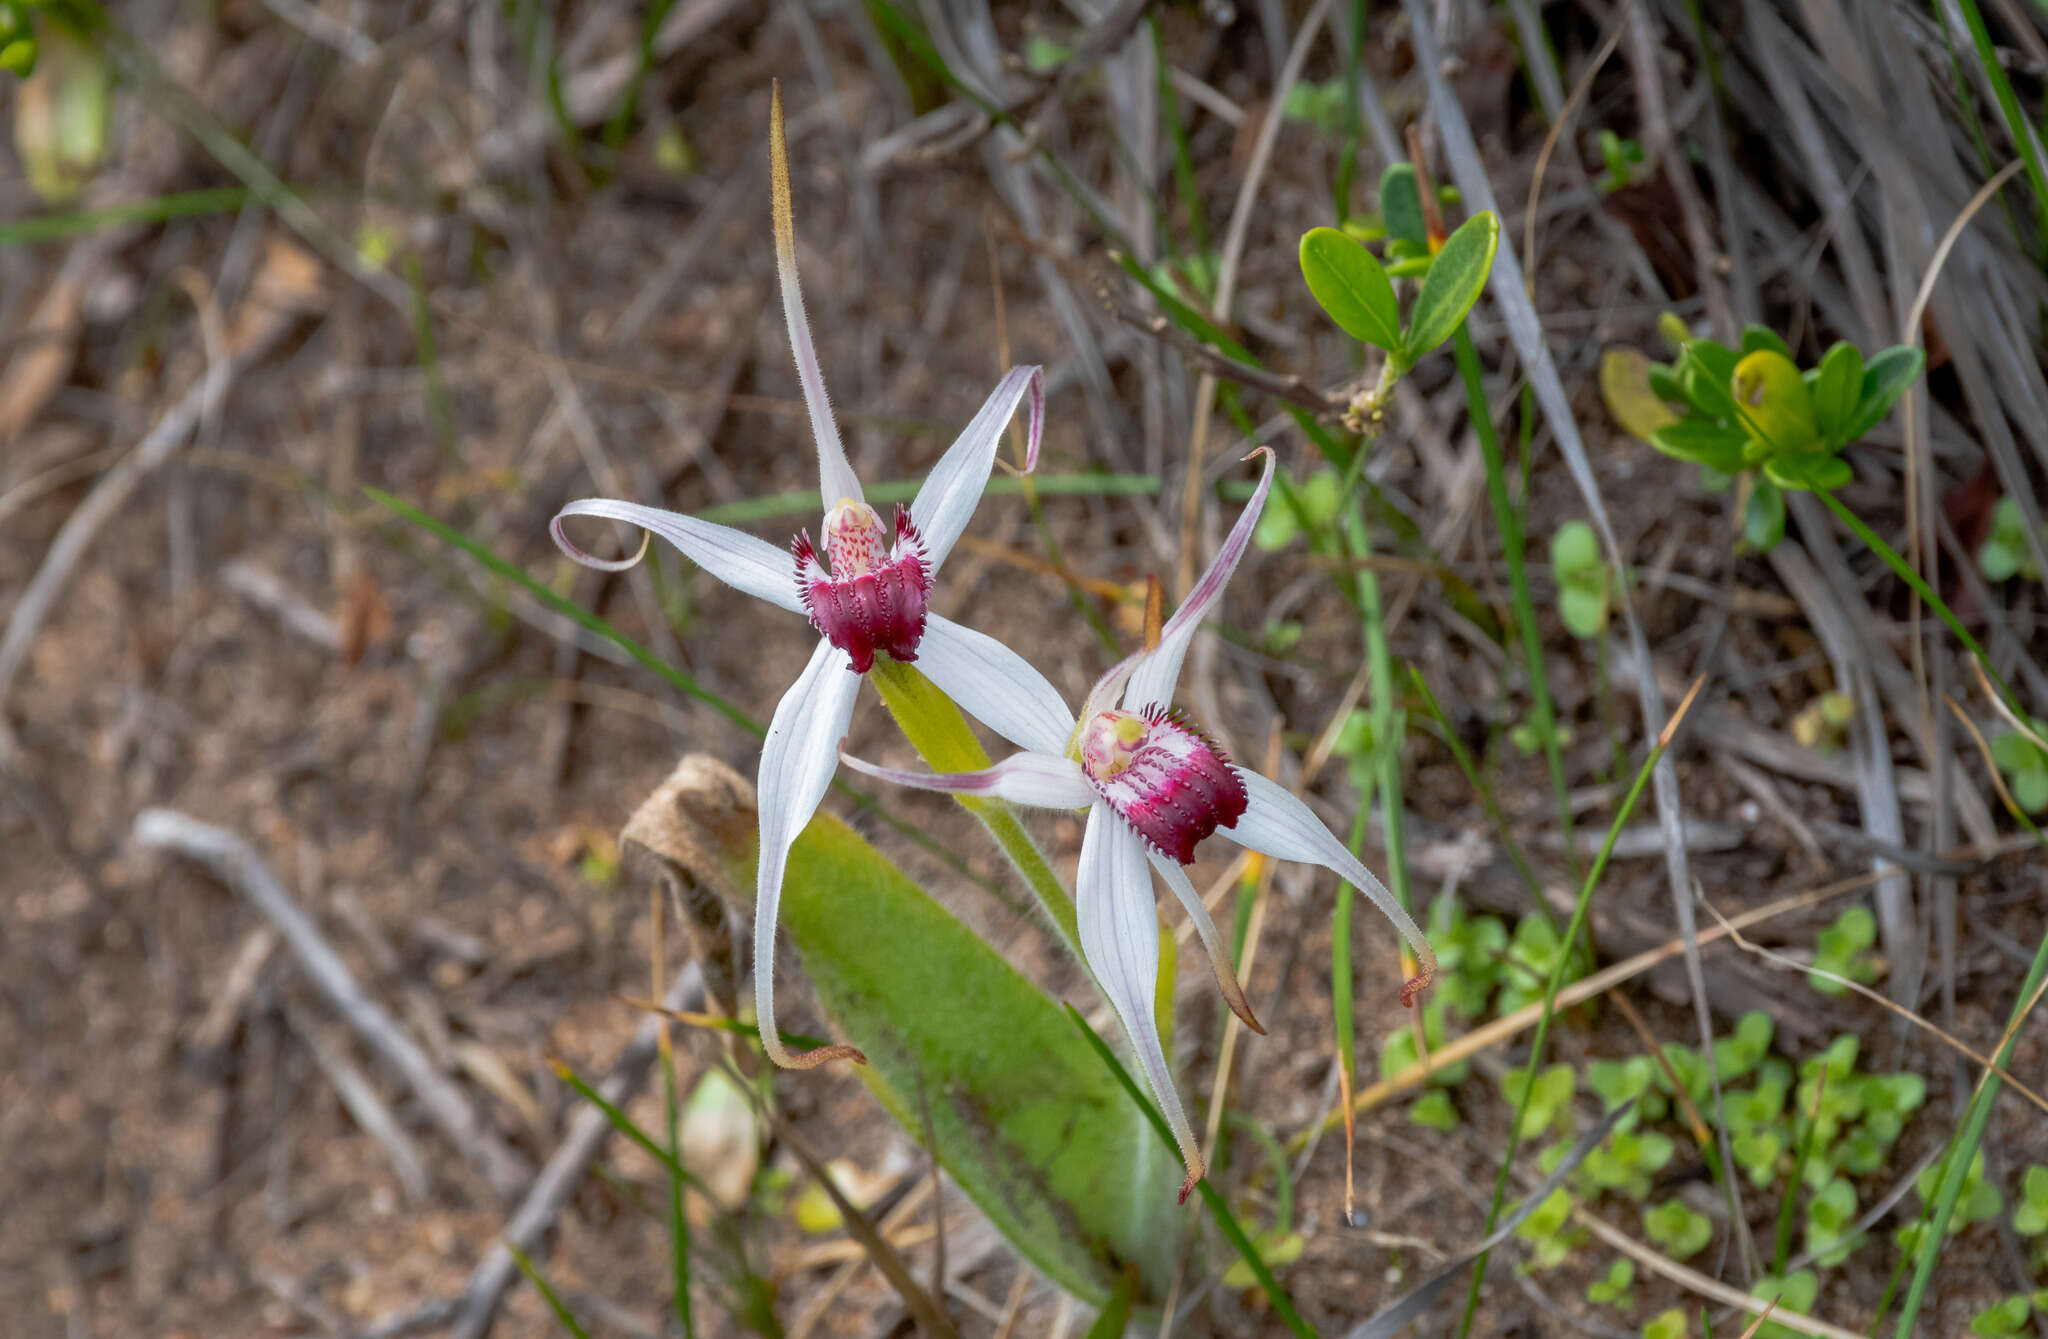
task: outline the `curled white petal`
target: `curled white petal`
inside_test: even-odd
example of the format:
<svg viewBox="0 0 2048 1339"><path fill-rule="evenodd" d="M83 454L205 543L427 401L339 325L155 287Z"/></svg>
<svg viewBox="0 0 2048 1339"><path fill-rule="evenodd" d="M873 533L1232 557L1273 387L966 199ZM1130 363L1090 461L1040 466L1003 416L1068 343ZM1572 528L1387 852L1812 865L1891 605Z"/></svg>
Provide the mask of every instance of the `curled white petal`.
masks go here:
<svg viewBox="0 0 2048 1339"><path fill-rule="evenodd" d="M1181 1193L1182 1200L1206 1171L1199 1147L1183 1109L1163 1049L1154 1012L1159 956L1158 921L1143 842L1105 803L1097 801L1085 828L1076 881L1078 926L1085 959L1120 1020L1179 1147L1189 1174Z"/></svg>
<svg viewBox="0 0 2048 1339"><path fill-rule="evenodd" d="M563 521L571 516L594 516L625 522L662 537L707 572L736 589L793 612L802 612L792 556L786 551L744 532L683 514L616 499L596 498L571 502L556 515L551 524L552 537L566 555L579 563L609 571L621 570L638 560L611 561L594 558L567 538Z"/></svg>
<svg viewBox="0 0 2048 1339"><path fill-rule="evenodd" d="M775 938L783 876L790 846L814 814L838 766L838 742L844 737L862 677L849 672L846 655L821 639L801 676L777 705L762 747L758 788L760 851L758 870L755 939L756 1017L764 1050L779 1067L805 1067L848 1052L836 1047L798 1056L786 1050L776 1029L773 996Z"/></svg>
<svg viewBox="0 0 2048 1339"><path fill-rule="evenodd" d="M1051 754L1063 753L1076 723L1057 690L1033 666L1000 641L936 615L930 615L918 649L917 668L960 707L1005 738L1025 749Z"/></svg>
<svg viewBox="0 0 2048 1339"><path fill-rule="evenodd" d="M1253 1013L1225 946L1199 893L1193 885L1183 866L1156 851L1147 851L1150 862L1174 892L1193 925L1208 955L1218 987L1229 1006L1248 1027L1262 1035L1266 1030Z"/></svg>
<svg viewBox="0 0 2048 1339"><path fill-rule="evenodd" d="M1402 991L1406 1001L1435 975L1436 959L1424 935L1393 895L1314 814L1307 804L1273 781L1242 766L1237 770L1247 789L1248 807L1234 827L1218 829L1222 834L1251 849L1283 859L1319 865L1331 870L1363 893L1382 911L1413 948L1422 970Z"/></svg>
<svg viewBox="0 0 2048 1339"><path fill-rule="evenodd" d="M1027 390L1030 396L1025 472L1035 469L1044 418L1044 375L1038 366L1018 366L1006 373L979 411L928 474L911 505L910 514L923 539L931 570L937 571L964 530L985 489L1004 428Z"/></svg>
<svg viewBox="0 0 2048 1339"><path fill-rule="evenodd" d="M1275 460L1271 449L1258 448L1265 458L1261 479L1213 562L1161 630L1161 643L1132 671L1123 702L1127 710L1169 706L1185 653L1197 628L1221 597L1224 588L1250 543L1275 475Z"/></svg>
<svg viewBox="0 0 2048 1339"><path fill-rule="evenodd" d="M842 752L841 760L852 769L892 784L943 793L991 796L1026 805L1056 809L1076 809L1089 806L1098 797L1075 761L1050 753L1020 752L987 769L960 773L917 772L884 767Z"/></svg>

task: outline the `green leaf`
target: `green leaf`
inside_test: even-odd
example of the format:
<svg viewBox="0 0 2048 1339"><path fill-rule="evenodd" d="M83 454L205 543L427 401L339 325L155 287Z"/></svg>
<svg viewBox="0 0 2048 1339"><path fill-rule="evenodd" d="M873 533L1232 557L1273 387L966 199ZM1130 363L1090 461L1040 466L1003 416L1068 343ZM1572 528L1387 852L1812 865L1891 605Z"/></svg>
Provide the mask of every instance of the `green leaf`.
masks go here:
<svg viewBox="0 0 2048 1339"><path fill-rule="evenodd" d="M1608 616L1608 603L1603 593L1572 587L1559 592L1559 613L1568 630L1576 637L1583 639L1595 637L1606 628Z"/></svg>
<svg viewBox="0 0 2048 1339"><path fill-rule="evenodd" d="M1048 1276L1093 1305L1107 1305L1125 1261L1138 1269L1148 1299L1165 1295L1184 1219L1174 1213L1180 1167L1156 1144L1145 1119L1054 1003L845 824L821 813L792 847L781 907L781 930L797 948L826 1013L871 1062L856 1071L890 1113L920 1142L929 1129L941 1164L1014 1245ZM736 886L751 887L751 851L724 851Z"/></svg>
<svg viewBox="0 0 2048 1339"><path fill-rule="evenodd" d="M1447 1092L1440 1088L1427 1089L1410 1107L1409 1118L1412 1123L1446 1133L1458 1128L1463 1123L1460 1115Z"/></svg>
<svg viewBox="0 0 2048 1339"><path fill-rule="evenodd" d="M1352 337L1392 353L1400 353L1403 347L1397 299L1385 268L1370 251L1335 228L1314 228L1301 237L1298 260L1305 280L1317 303L1333 321Z"/></svg>
<svg viewBox="0 0 2048 1339"><path fill-rule="evenodd" d="M1649 438L1651 445L1661 452L1679 459L1691 461L1726 474L1737 474L1743 469L1742 448L1749 438L1741 429L1725 425L1705 417L1689 417L1679 422L1657 430Z"/></svg>
<svg viewBox="0 0 2048 1339"><path fill-rule="evenodd" d="M1917 347L1901 345L1886 349L1868 362L1865 369L1856 407L1843 428L1843 443L1852 442L1862 437L1884 419L1897 399L1920 377L1925 365L1925 353Z"/></svg>
<svg viewBox="0 0 2048 1339"><path fill-rule="evenodd" d="M1740 420L1753 438L1768 443L1774 453L1804 452L1815 444L1818 434L1813 396L1795 363L1788 356L1767 348L1745 354L1736 365L1729 387L1739 410Z"/></svg>
<svg viewBox="0 0 2048 1339"><path fill-rule="evenodd" d="M1818 367L1812 390L1817 421L1822 438L1832 447L1846 445L1849 439L1845 434L1861 395L1864 367L1860 351L1854 344L1844 341L1832 346L1823 357Z"/></svg>
<svg viewBox="0 0 2048 1339"><path fill-rule="evenodd" d="M1450 339L1484 290L1498 243L1500 220L1487 210L1468 219L1451 234L1432 261L1415 303L1402 349L1412 362Z"/></svg>
<svg viewBox="0 0 2048 1339"><path fill-rule="evenodd" d="M1772 456L1763 463L1764 473L1781 488L1829 492L1846 485L1853 477L1853 470L1846 461L1825 451L1804 451L1796 454Z"/></svg>
<svg viewBox="0 0 2048 1339"><path fill-rule="evenodd" d="M2048 1167L2036 1165L2028 1168L2022 1180L2021 1201L2015 1208L2013 1218L2014 1229L2023 1236L2033 1237L2048 1233Z"/></svg>
<svg viewBox="0 0 2048 1339"><path fill-rule="evenodd" d="M1689 1325L1687 1313L1680 1308L1672 1308L1663 1312L1644 1325L1642 1332L1643 1339L1688 1339Z"/></svg>
<svg viewBox="0 0 2048 1339"><path fill-rule="evenodd" d="M1757 477L1746 501L1744 511L1743 544L1750 552L1767 553L1783 539L1787 516L1786 504L1782 488L1766 477Z"/></svg>
<svg viewBox="0 0 2048 1339"><path fill-rule="evenodd" d="M1746 355L1762 350L1774 352L1789 362L1793 360L1793 353L1786 341L1768 327L1753 323L1745 326L1741 336L1739 350L1741 354Z"/></svg>
<svg viewBox="0 0 2048 1339"><path fill-rule="evenodd" d="M1671 1200L1648 1211L1643 1218L1645 1232L1663 1247L1673 1259L1681 1261L1689 1258L1705 1247L1712 1235L1711 1222L1678 1200Z"/></svg>
<svg viewBox="0 0 2048 1339"><path fill-rule="evenodd" d="M1970 1333L1982 1339L2007 1339L2021 1333L2027 1324L2033 1308L2029 1298L2023 1295L2013 1295L1977 1314L1970 1322Z"/></svg>
<svg viewBox="0 0 2048 1339"><path fill-rule="evenodd" d="M1987 580L1995 583L2008 580L2018 573L2021 562L2016 552L1993 537L1985 541L1978 553L1980 569Z"/></svg>
<svg viewBox="0 0 2048 1339"><path fill-rule="evenodd" d="M1394 162L1382 174L1379 185L1379 205L1390 236L1418 245L1426 245L1427 238L1425 217L1422 210L1415 169L1408 162Z"/></svg>
<svg viewBox="0 0 2048 1339"><path fill-rule="evenodd" d="M1554 535L1551 544L1551 556L1554 573L1561 577L1599 568L1601 560L1597 538L1591 526L1583 520L1573 519L1560 526Z"/></svg>

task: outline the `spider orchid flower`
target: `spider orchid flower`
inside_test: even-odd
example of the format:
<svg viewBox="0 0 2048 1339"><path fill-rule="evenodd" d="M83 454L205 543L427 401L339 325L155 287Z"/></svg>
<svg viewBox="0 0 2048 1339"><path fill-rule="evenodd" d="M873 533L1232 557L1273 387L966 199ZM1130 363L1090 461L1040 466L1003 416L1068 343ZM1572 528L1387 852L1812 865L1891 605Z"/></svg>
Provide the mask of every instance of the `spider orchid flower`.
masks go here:
<svg viewBox="0 0 2048 1339"><path fill-rule="evenodd" d="M1183 1203L1206 1169L1169 1072L1153 1012L1158 966L1158 921L1149 871L1157 871L1180 901L1208 953L1221 994L1246 1025L1260 1032L1215 926L1185 870L1201 840L1218 832L1254 852L1327 867L1371 898L1414 948L1421 970L1401 987L1402 1004L1410 1006L1436 973L1435 958L1423 934L1390 893L1299 799L1277 783L1232 762L1212 737L1169 703L1187 649L1200 622L1213 607L1249 543L1275 474L1272 452L1261 449L1266 458L1258 488L1211 566L1164 627L1157 646L1129 658L1104 675L1089 694L1078 722L1063 707L1039 723L1039 733L1065 739L1059 751L1034 749L973 773L935 774L894 770L842 755L849 767L887 781L928 790L997 796L1019 804L1088 812L1077 872L1077 916L1084 957L1120 1019L1178 1143L1189 1173L1180 1193Z"/></svg>
<svg viewBox="0 0 2048 1339"><path fill-rule="evenodd" d="M930 612L932 583L980 500L1005 426L1028 391L1030 409L1025 471L1035 466L1043 425L1043 374L1035 365L1012 368L932 470L907 509L899 506L888 528L866 500L843 450L804 315L796 265L779 88L771 108L771 154L776 248L783 309L819 459L822 496L828 504L821 523L822 556L806 530L798 532L787 551L740 531L689 516L617 499L588 499L570 503L552 520L552 535L563 552L580 563L612 572L632 566L647 549L619 562L592 557L568 539L563 523L572 516L593 516L627 522L668 541L704 570L740 591L807 618L821 638L805 669L775 707L761 752L758 785L760 839L754 953L757 1023L764 1050L779 1067L808 1068L838 1057L866 1060L852 1045L831 1045L796 1054L784 1047L774 1021L774 946L782 881L790 846L815 812L833 777L862 676L883 656L916 664L939 689L998 733L1026 749L1058 749L1065 736L1042 723L1062 709L1058 693L1017 654L990 638Z"/></svg>

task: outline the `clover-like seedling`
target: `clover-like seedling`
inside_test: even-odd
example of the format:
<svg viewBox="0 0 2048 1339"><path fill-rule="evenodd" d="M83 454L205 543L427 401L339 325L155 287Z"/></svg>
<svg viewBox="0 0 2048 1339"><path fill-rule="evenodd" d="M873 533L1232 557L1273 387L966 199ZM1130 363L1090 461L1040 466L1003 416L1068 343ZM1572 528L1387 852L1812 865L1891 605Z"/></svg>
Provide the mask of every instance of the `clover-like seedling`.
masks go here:
<svg viewBox="0 0 2048 1339"><path fill-rule="evenodd" d="M1992 760L2005 775L2013 800L2027 813L2038 813L2048 808L2048 752L2027 735L2015 730L2001 735L1991 743ZM2031 718L2028 723L2034 735L2048 739L2048 723Z"/></svg>
<svg viewBox="0 0 2048 1339"><path fill-rule="evenodd" d="M1586 1293L1588 1300L1596 1304L1613 1305L1624 1310L1633 1309L1634 1299L1630 1290L1636 1270L1633 1261L1623 1256L1612 1262L1605 1276L1590 1283Z"/></svg>
<svg viewBox="0 0 2048 1339"><path fill-rule="evenodd" d="M2028 541L2026 521L2019 502L2014 496L2000 498L1994 510L1991 532L1979 548L1977 556L1980 570L1988 581L2002 582L2017 576L2034 581L2041 581L2042 574Z"/></svg>
<svg viewBox="0 0 2048 1339"><path fill-rule="evenodd" d="M2037 1237L2048 1233L2048 1167L2036 1165L2028 1168L2022 1179L2019 1203L2015 1207L2013 1217L2013 1229L2022 1236Z"/></svg>
<svg viewBox="0 0 2048 1339"><path fill-rule="evenodd" d="M1636 1056L1624 1061L1594 1061L1587 1069L1587 1085L1602 1101L1604 1111L1611 1111L1632 1099L1638 1103L1619 1123L1617 1130L1630 1130L1643 1121L1655 1122L1668 1112L1668 1099L1656 1086L1658 1070L1654 1060L1646 1056Z"/></svg>
<svg viewBox="0 0 2048 1339"><path fill-rule="evenodd" d="M1333 521L1340 503L1340 482L1335 470L1324 468L1313 473L1292 491L1297 505L1269 506L1261 515L1254 531L1254 542L1264 551L1275 552L1285 548L1304 532L1304 522L1308 531L1322 530Z"/></svg>
<svg viewBox="0 0 2048 1339"><path fill-rule="evenodd" d="M1535 1078L1533 1091L1529 1091L1521 1128L1522 1139L1533 1140L1555 1125L1561 1131L1568 1129L1570 1104L1575 1088L1576 1076L1569 1065L1560 1063L1546 1068ZM1527 1068L1511 1069L1500 1076L1499 1084L1503 1096L1511 1108L1521 1108L1525 1091L1531 1084Z"/></svg>
<svg viewBox="0 0 2048 1339"><path fill-rule="evenodd" d="M1568 952L1555 927L1546 921L1531 915L1517 923L1500 972L1501 990L1496 1006L1501 1015L1508 1014L1542 998L1549 978L1561 958L1568 958L1561 983L1568 984L1579 979L1591 970L1582 941L1575 943Z"/></svg>
<svg viewBox="0 0 2048 1339"><path fill-rule="evenodd" d="M1663 1133L1647 1130L1617 1130L1603 1146L1594 1150L1582 1164L1579 1175L1581 1190L1590 1197L1606 1190L1618 1191L1631 1199L1641 1200L1650 1193L1652 1177L1668 1165L1675 1153L1675 1142Z"/></svg>
<svg viewBox="0 0 2048 1339"><path fill-rule="evenodd" d="M1970 1322L1970 1333L1980 1339L2010 1339L2025 1331L2034 1308L2034 1300L2026 1295L2012 1295L1975 1315Z"/></svg>
<svg viewBox="0 0 2048 1339"><path fill-rule="evenodd" d="M1553 575L1558 587L1558 608L1561 619L1576 638L1589 639L1599 635L1607 626L1613 576L1602 557L1593 528L1583 520L1571 520L1560 526L1552 540L1550 554Z"/></svg>
<svg viewBox="0 0 2048 1339"><path fill-rule="evenodd" d="M1289 121L1307 124L1325 136L1336 136L1344 130L1349 114L1345 81L1340 77L1323 81L1298 81L1289 91L1283 105L1283 116Z"/></svg>
<svg viewBox="0 0 2048 1339"><path fill-rule="evenodd" d="M1585 1239L1584 1229L1572 1229L1569 1225L1573 1201L1568 1191L1561 1188L1552 1192L1515 1230L1515 1236L1531 1246L1531 1258L1523 1268L1528 1271L1552 1268L1564 1261L1574 1247Z"/></svg>
<svg viewBox="0 0 2048 1339"><path fill-rule="evenodd" d="M1651 1209L1643 1217L1644 1231L1674 1260L1683 1261L1698 1253L1711 1240L1712 1228L1709 1219L1691 1209L1680 1200L1673 1199Z"/></svg>
<svg viewBox="0 0 2048 1339"><path fill-rule="evenodd" d="M1257 1254L1269 1268L1276 1269L1293 1263L1300 1259L1305 1249L1305 1239L1302 1234L1287 1227L1277 1225L1262 1230L1254 1237ZM1239 1258L1225 1271L1222 1281L1225 1287L1236 1289L1250 1289L1258 1286L1258 1280L1247 1260Z"/></svg>
<svg viewBox="0 0 2048 1339"><path fill-rule="evenodd" d="M1714 1052L1717 1069L1722 1083L1729 1083L1743 1078L1756 1070L1768 1056L1775 1029L1771 1016L1761 1011L1753 1011L1740 1018L1733 1034L1715 1041Z"/></svg>
<svg viewBox="0 0 2048 1339"><path fill-rule="evenodd" d="M1379 1054L1379 1067L1382 1079L1390 1079L1416 1064L1420 1060L1413 1028L1404 1026L1386 1035L1382 1042ZM1423 1006L1421 1014L1425 1040L1432 1051L1442 1047L1446 1036L1445 1003L1440 996L1432 996ZM1429 1084L1444 1087L1455 1086L1470 1075L1470 1061L1466 1060L1437 1068L1429 1076Z"/></svg>
<svg viewBox="0 0 2048 1339"><path fill-rule="evenodd" d="M1953 1236L1972 1224L1998 1216L2003 1207L2003 1197L1997 1188L1984 1179L1984 1154L1980 1147L1970 1162L1948 1223L1947 1235ZM1932 1202L1942 1182L1943 1163L1938 1161L1922 1171L1916 1179L1915 1188L1923 1204ZM1894 1235L1895 1243L1909 1253L1916 1249L1922 1224L1917 1221L1902 1226Z"/></svg>
<svg viewBox="0 0 2048 1339"><path fill-rule="evenodd" d="M1440 1088L1433 1088L1427 1091L1410 1106L1408 1115L1411 1123L1442 1132L1455 1131L1462 1123L1462 1118L1448 1092Z"/></svg>
<svg viewBox="0 0 2048 1339"><path fill-rule="evenodd" d="M1852 1231L1856 1219L1858 1204L1854 1187L1846 1178L1834 1177L1808 1203L1805 1239L1807 1249L1822 1267L1834 1267L1847 1259L1861 1236Z"/></svg>
<svg viewBox="0 0 2048 1339"><path fill-rule="evenodd" d="M1683 1309L1671 1308L1661 1313L1645 1324L1641 1332L1643 1339L1688 1339L1690 1332L1688 1315Z"/></svg>
<svg viewBox="0 0 2048 1339"><path fill-rule="evenodd" d="M1810 1270L1799 1270L1781 1278L1765 1276L1752 1287L1751 1295L1763 1301L1777 1301L1781 1310L1804 1314L1810 1313L1818 1292L1818 1277ZM1804 1339L1803 1333L1773 1321L1764 1321L1754 1332L1754 1339Z"/></svg>
<svg viewBox="0 0 2048 1339"><path fill-rule="evenodd" d="M1662 404L1671 421L1650 427L1659 415L1645 412L1637 386L1620 396L1607 384L1608 368L1603 364L1603 391L1610 405L1627 404L1634 430L1660 451L1722 476L1750 475L1743 520L1743 544L1759 551L1773 547L1784 534L1784 502L1779 490L1833 490L1847 483L1853 474L1840 452L1875 427L1924 370L1925 354L1913 345L1888 348L1867 361L1853 344L1836 343L1813 368L1801 370L1784 340L1764 326L1747 326L1738 349L1694 336L1675 320L1663 324L1680 349L1673 363L1641 365L1642 388ZM1626 375L1629 366L1616 363L1615 376Z"/></svg>
<svg viewBox="0 0 2048 1339"><path fill-rule="evenodd" d="M1875 915L1867 908L1859 905L1848 908L1818 936L1813 963L1814 968L1862 984L1875 979L1878 973L1869 953L1876 940ZM1813 972L1807 977L1815 989L1826 995L1839 996L1848 993L1848 986Z"/></svg>
<svg viewBox="0 0 2048 1339"><path fill-rule="evenodd" d="M1502 922L1493 916L1468 916L1461 901L1447 891L1432 904L1427 935L1438 956L1439 973L1433 995L1470 1022L1482 1017L1499 979L1501 957L1508 944L1508 934Z"/></svg>

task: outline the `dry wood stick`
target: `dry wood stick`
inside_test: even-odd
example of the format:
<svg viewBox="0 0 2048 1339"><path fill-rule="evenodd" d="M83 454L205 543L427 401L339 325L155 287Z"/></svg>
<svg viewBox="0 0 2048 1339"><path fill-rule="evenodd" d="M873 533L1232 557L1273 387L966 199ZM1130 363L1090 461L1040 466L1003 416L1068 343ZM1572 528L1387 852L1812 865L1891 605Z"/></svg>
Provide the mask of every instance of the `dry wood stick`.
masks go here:
<svg viewBox="0 0 2048 1339"><path fill-rule="evenodd" d="M251 845L238 835L168 809L147 809L136 817L132 837L141 846L169 851L205 866L216 878L252 904L275 927L317 990L373 1051L400 1073L429 1116L500 1196L510 1198L526 1182L530 1172L523 1159L483 1126L469 1100L362 986L310 917L299 907Z"/></svg>

